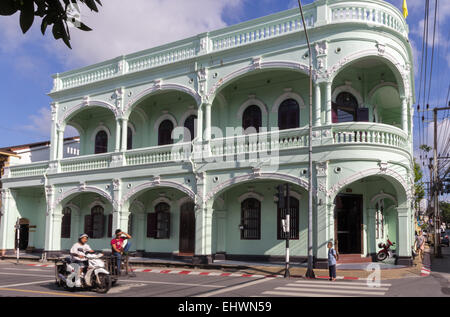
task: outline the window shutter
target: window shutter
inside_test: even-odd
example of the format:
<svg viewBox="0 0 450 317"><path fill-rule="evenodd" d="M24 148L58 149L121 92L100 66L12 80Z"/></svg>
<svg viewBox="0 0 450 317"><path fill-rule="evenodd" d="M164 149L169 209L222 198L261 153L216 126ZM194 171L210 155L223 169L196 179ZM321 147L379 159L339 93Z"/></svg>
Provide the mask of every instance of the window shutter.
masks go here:
<svg viewBox="0 0 450 317"><path fill-rule="evenodd" d="M93 228L93 233L92 237L95 239L98 239L103 238L104 234L105 220L105 216L101 214L96 214L92 216Z"/></svg>
<svg viewBox="0 0 450 317"><path fill-rule="evenodd" d="M157 238L157 214L155 213L150 213L148 214L147 215L147 237L150 238Z"/></svg>
<svg viewBox="0 0 450 317"><path fill-rule="evenodd" d="M71 214L70 209L68 210L65 209L63 212L63 216L61 226L61 238L70 238L71 228Z"/></svg>
<svg viewBox="0 0 450 317"><path fill-rule="evenodd" d="M92 217L89 213L89 215L85 215L85 220L84 233L86 233L90 238L93 237L93 226Z"/></svg>
<svg viewBox="0 0 450 317"><path fill-rule="evenodd" d="M162 227L163 231L161 237L165 239L170 239L170 212L166 212L162 213L162 220L163 222Z"/></svg>
<svg viewBox="0 0 450 317"><path fill-rule="evenodd" d="M108 237L112 237L112 230L113 218L113 214L109 214L108 217Z"/></svg>

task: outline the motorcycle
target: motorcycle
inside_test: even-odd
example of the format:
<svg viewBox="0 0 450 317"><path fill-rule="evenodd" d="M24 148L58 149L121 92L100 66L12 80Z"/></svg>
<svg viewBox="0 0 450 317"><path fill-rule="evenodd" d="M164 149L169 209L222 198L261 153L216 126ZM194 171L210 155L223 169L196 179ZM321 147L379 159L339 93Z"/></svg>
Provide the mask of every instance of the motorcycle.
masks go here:
<svg viewBox="0 0 450 317"><path fill-rule="evenodd" d="M383 261L389 257L391 257L395 256L393 250L389 249L396 244L392 242L391 242L388 238L387 243L380 243L379 242L378 247L382 249L378 252L376 257L377 261Z"/></svg>
<svg viewBox="0 0 450 317"><path fill-rule="evenodd" d="M72 261L71 257L59 258L55 261L55 267L56 283L59 287L63 287L68 290L85 289L93 290L99 293L107 293L113 284L117 281L116 277L112 276L108 270L106 270L105 263L101 258L105 256L101 253L95 254L85 254L88 264L87 268L81 269L81 265Z"/></svg>

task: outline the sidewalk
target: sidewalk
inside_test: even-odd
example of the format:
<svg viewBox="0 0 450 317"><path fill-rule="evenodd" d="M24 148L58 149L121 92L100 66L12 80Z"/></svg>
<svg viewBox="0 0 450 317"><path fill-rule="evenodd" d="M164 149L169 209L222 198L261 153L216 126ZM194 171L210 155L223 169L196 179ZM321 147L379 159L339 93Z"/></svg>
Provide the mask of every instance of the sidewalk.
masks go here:
<svg viewBox="0 0 450 317"><path fill-rule="evenodd" d="M130 257L130 264L134 269L139 268L183 268L192 271L203 271L208 270L226 273L236 273L244 275L263 275L267 276L278 275L284 275L285 263L251 262L247 262L223 260L218 260L211 264L197 265L192 264L190 260L159 258L150 258ZM395 266L391 263L374 263L379 265L382 280L391 279L395 279L411 277L420 277L421 273L422 264L417 256L412 267ZM371 271L366 271L367 265L372 263L347 263L345 264L339 264L337 268L337 273L338 277L344 277L350 279L366 278L370 276ZM306 263L291 263L290 268L290 273L292 277L304 277L306 273L307 267ZM316 277L328 277L328 270L325 269L314 269ZM39 261L39 257L35 256L27 256L27 258L21 258L21 263ZM8 256L4 258L14 262L16 257ZM47 263L51 264L53 259L48 259Z"/></svg>

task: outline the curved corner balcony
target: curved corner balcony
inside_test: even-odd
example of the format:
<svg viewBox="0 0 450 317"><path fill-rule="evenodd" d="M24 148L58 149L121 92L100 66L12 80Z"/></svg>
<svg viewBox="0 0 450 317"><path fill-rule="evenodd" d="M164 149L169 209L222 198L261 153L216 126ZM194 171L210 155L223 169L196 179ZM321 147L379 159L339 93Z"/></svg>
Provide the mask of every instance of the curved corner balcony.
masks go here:
<svg viewBox="0 0 450 317"><path fill-rule="evenodd" d="M287 150L291 156L296 150L305 151L308 147L308 128L302 128L279 131L274 131L256 134L215 139L194 146L201 148L192 151L192 143L179 143L172 145L138 149L129 151L76 157L52 162L41 162L32 164L11 166L5 169L4 179L13 178L41 177L47 174L67 174L81 172L90 172L118 168L126 166L144 166L157 168L163 164L178 164L195 160L210 162L210 158L227 157L228 162L231 155L236 161L240 155L244 155L261 152L273 154L277 153L281 158ZM337 149L347 145L356 145L373 146L375 150L384 151L392 148L402 150L409 156L409 144L407 135L403 130L389 125L372 123L351 122L313 128L313 150L325 146Z"/></svg>
<svg viewBox="0 0 450 317"><path fill-rule="evenodd" d="M296 33L303 32L303 25L297 9L293 9L265 17L246 22L219 30L202 34L197 36L158 47L107 61L80 69L59 74L54 76L54 86L50 94L70 89L108 80L129 74L136 73L170 64L174 64L181 61L194 60L199 57L231 49L239 48L256 43L266 41ZM337 0L318 1L306 6L304 10L306 26L311 29L328 25L345 23L360 24L365 26L385 28L395 32L401 37L408 38L408 27L400 11L392 5L382 0L365 0L359 1Z"/></svg>

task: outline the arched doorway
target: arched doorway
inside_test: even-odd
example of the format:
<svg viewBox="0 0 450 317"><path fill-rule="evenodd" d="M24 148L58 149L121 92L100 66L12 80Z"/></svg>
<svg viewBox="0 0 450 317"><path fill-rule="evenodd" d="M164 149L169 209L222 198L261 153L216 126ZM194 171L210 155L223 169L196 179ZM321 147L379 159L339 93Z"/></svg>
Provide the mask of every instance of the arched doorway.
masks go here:
<svg viewBox="0 0 450 317"><path fill-rule="evenodd" d="M25 250L28 248L29 240L29 231L30 223L28 219L26 218L21 218L19 221L20 230L19 233L19 241L17 241L17 230L16 228L15 234L16 240L15 245L16 250L17 248L17 242L19 242L19 250Z"/></svg>
<svg viewBox="0 0 450 317"><path fill-rule="evenodd" d="M335 247L338 252L342 254L358 254L362 253L363 245L362 247L363 224L362 220L363 208L363 195L339 194L335 200Z"/></svg>
<svg viewBox="0 0 450 317"><path fill-rule="evenodd" d="M179 254L183 256L193 256L195 252L195 204L192 202L187 202L182 205L180 209L180 220L179 243Z"/></svg>

